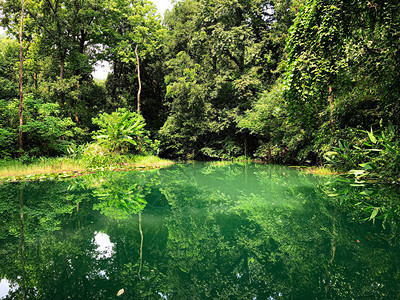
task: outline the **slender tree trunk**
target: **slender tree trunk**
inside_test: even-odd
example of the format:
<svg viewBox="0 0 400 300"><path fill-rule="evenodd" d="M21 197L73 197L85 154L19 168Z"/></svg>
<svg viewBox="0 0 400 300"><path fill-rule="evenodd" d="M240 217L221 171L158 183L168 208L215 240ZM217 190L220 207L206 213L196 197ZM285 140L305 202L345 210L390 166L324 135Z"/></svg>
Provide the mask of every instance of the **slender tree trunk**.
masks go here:
<svg viewBox="0 0 400 300"><path fill-rule="evenodd" d="M247 159L247 136L245 136L245 142L244 145L245 143L244 148L245 159Z"/></svg>
<svg viewBox="0 0 400 300"><path fill-rule="evenodd" d="M139 58L137 50L138 50L138 45L136 45L135 50L136 57L137 61L137 67L138 79L138 83L139 87L137 97L137 111L139 114L141 110L140 107L140 102L141 86L140 69Z"/></svg>
<svg viewBox="0 0 400 300"><path fill-rule="evenodd" d="M329 85L328 96L329 105L330 113L330 121L332 125L333 123L333 100L334 102L333 96L333 92L332 87L333 86Z"/></svg>
<svg viewBox="0 0 400 300"><path fill-rule="evenodd" d="M78 96L76 97L75 106L75 121L78 126L79 124L78 109L80 95L79 97L80 84L78 80L77 86L78 90Z"/></svg>
<svg viewBox="0 0 400 300"><path fill-rule="evenodd" d="M63 77L65 61L65 57L64 54L61 58L60 65L60 78L61 88L63 88ZM65 94L62 90L61 93L60 105L62 109L64 108Z"/></svg>
<svg viewBox="0 0 400 300"><path fill-rule="evenodd" d="M143 261L143 239L142 222L141 213L140 211L138 215L139 219L139 230L141 238L140 249L140 251L139 256L140 254L139 261L139 265L138 276L140 281L141 279L141 272Z"/></svg>
<svg viewBox="0 0 400 300"><path fill-rule="evenodd" d="M119 74L117 58L113 58L113 66L112 86L112 90L110 100L109 99L110 104L113 104L113 99L117 99L117 95L116 97L117 91L117 86L116 82L118 82L119 78Z"/></svg>
<svg viewBox="0 0 400 300"><path fill-rule="evenodd" d="M138 87L137 102L137 113L140 114L141 110L140 104L141 86L140 70L140 66L138 52L137 53L138 47L138 45L136 45L135 50L136 57L137 61L137 65L138 81L139 89ZM140 141L140 137L138 136L137 138L139 142L139 151L141 154L142 150L142 146Z"/></svg>
<svg viewBox="0 0 400 300"><path fill-rule="evenodd" d="M24 12L24 0L21 0L21 11L20 32L19 36L20 40L20 61L19 82L19 92L20 96L19 109L19 119L20 123L19 130L19 150L23 150L23 102L24 98L22 84L23 59L23 43L22 34L23 30Z"/></svg>
<svg viewBox="0 0 400 300"><path fill-rule="evenodd" d="M329 283L331 282L332 276L333 262L334 262L337 246L337 232L336 228L337 216L337 203L335 203L335 207L333 212L332 215L332 227L331 248L331 258L329 261L328 266L326 270L326 284L325 286L326 298L328 298L328 294L329 290L331 287Z"/></svg>
<svg viewBox="0 0 400 300"><path fill-rule="evenodd" d="M26 284L25 263L25 246L24 225L24 220L23 189L21 185L20 190L19 196L20 212L20 249L21 269L21 276L22 282L21 286L22 290L22 299L24 300L26 296Z"/></svg>

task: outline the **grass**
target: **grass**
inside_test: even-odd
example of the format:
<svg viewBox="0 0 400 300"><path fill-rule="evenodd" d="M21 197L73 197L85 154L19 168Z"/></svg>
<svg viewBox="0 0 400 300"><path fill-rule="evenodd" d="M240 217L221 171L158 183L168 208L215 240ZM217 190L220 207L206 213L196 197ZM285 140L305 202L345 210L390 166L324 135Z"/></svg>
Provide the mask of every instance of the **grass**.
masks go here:
<svg viewBox="0 0 400 300"><path fill-rule="evenodd" d="M169 165L173 164L173 161L159 158L160 157L152 156L134 156L132 159L127 162L129 166L134 167L160 167Z"/></svg>
<svg viewBox="0 0 400 300"><path fill-rule="evenodd" d="M56 173L71 172L75 171L80 172L84 171L86 169L80 165L79 161L73 159L67 158L44 158L46 159L41 159L30 164L24 164L23 162L15 160L6 162L0 165L0 177L7 177L25 175L35 174Z"/></svg>
<svg viewBox="0 0 400 300"><path fill-rule="evenodd" d="M158 168L173 164L173 162L169 160L161 159L155 156L133 156L129 157L124 157L123 162L115 163L111 160L107 162L104 166L98 167L93 167L87 164L84 160L65 157L57 158L41 158L29 164L25 164L22 162L17 160L9 161L0 164L0 180L14 181L23 180L29 178L44 178L36 176L39 175L70 174L74 173L79 175L97 170L112 170L116 171L129 170L140 168L143 169Z"/></svg>

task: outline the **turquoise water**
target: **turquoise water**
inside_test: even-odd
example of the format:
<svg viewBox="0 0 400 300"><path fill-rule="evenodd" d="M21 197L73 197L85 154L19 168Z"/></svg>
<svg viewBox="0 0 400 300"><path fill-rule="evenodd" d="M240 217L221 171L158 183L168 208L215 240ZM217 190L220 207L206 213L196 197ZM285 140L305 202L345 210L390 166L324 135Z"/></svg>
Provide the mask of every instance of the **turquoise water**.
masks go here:
<svg viewBox="0 0 400 300"><path fill-rule="evenodd" d="M92 174L65 181L10 184L0 184L0 299L398 299L400 294L399 192L391 188L351 184L333 178L308 175L287 167L266 165L223 163L176 164L168 168L154 171ZM377 211L376 219L368 220L373 210Z"/></svg>

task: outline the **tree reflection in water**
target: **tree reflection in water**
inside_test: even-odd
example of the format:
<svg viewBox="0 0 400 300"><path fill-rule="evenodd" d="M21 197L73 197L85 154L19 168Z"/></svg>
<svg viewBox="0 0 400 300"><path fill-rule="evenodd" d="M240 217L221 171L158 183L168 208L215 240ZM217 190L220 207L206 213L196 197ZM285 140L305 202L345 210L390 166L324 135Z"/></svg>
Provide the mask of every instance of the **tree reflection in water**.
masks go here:
<svg viewBox="0 0 400 300"><path fill-rule="evenodd" d="M167 169L150 172L130 172L95 174L68 181L53 183L36 183L6 184L1 186L0 277L6 278L12 287L6 299L25 298L46 299L74 298L105 299L114 298L119 290L124 289L124 293L118 298L135 299L147 298L190 299L245 299L254 298L311 299L388 298L399 293L399 233L397 229L398 193L392 189L352 186L347 183L303 174L285 167L223 163L198 163L173 166ZM366 205L378 205L385 214L373 221L359 221L371 215Z"/></svg>

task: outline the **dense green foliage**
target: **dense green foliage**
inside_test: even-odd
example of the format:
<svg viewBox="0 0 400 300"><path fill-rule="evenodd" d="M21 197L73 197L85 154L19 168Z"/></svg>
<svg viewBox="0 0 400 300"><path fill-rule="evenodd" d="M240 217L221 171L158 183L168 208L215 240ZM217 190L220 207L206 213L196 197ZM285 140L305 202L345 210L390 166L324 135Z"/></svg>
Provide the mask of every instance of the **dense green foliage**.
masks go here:
<svg viewBox="0 0 400 300"><path fill-rule="evenodd" d="M93 137L99 145L103 145L106 148L116 153L124 153L128 152L129 148L132 147L134 151L143 151L142 147L150 147L155 148L150 139L148 138L147 133L144 129L145 125L144 118L139 114L130 112L125 109L120 109L110 114L106 113L101 114L96 118L93 119L93 123L99 126L101 128L94 133Z"/></svg>
<svg viewBox="0 0 400 300"><path fill-rule="evenodd" d="M24 117L24 153L17 152L17 100L18 43L11 38L1 38L0 44L0 158L10 157L66 154L72 142L77 147L91 141L91 131L100 130L95 136L103 136L94 147L106 146L111 152L146 151L146 147L134 145L143 139L139 131L129 135L122 133L132 126L128 120L111 117L106 126L99 128L100 112L109 114L118 109L134 112L138 106L138 59L140 63L141 85L140 116L148 125L146 136L160 140L160 154L167 157L187 159L228 159L243 156L273 162L322 164L326 153L347 146L352 155L340 155L342 162L334 165L342 170L359 169L360 164L374 167L379 176L399 180L399 169L393 166L398 160L400 100L400 6L397 0L352 1L348 0L180 0L160 19L153 4L145 0L55 1L30 0L26 2L26 18L24 30L24 91L26 95ZM2 24L11 35L18 36L20 9L20 2L13 0L1 0ZM95 81L91 75L95 62L108 61L112 66L106 81ZM371 152L363 142L371 131L380 138L378 145L382 151Z"/></svg>
<svg viewBox="0 0 400 300"><path fill-rule="evenodd" d="M400 169L400 146L395 134L395 130L393 126L389 126L388 128L381 130L380 135L375 135L373 131L362 131L368 138L362 140L354 143L353 147L350 147L347 141L338 141L338 147L333 148L336 151L330 151L326 153L326 160L337 169L342 170L350 170L349 173L353 175L358 179L362 179L366 177L372 177L387 182L395 182L399 179Z"/></svg>
<svg viewBox="0 0 400 300"><path fill-rule="evenodd" d="M169 154L187 157L199 158L203 157L228 158L251 154L254 149L255 138L250 135L248 129L238 127L240 118L258 98L260 93L273 83L279 75L276 70L283 53L284 39L288 25L276 14L286 9L286 4L282 2L275 10L272 2L268 1L253 0L251 1L186 1L178 2L171 12L166 15L165 20L166 26L170 29L172 44L168 39L167 49L170 59L166 62L167 70L166 82L167 86L166 100L170 109L168 118L160 132Z"/></svg>

